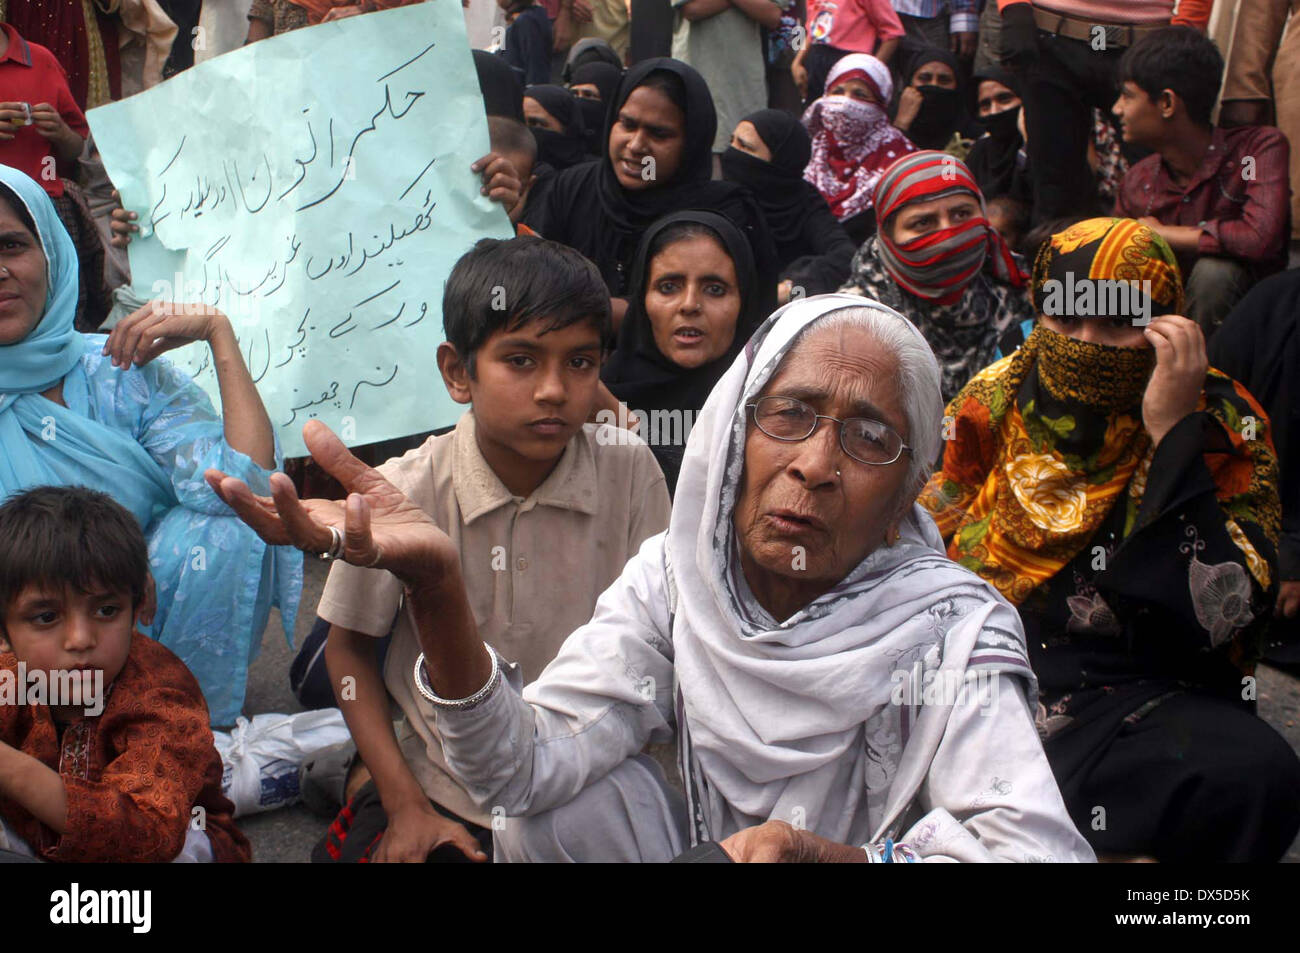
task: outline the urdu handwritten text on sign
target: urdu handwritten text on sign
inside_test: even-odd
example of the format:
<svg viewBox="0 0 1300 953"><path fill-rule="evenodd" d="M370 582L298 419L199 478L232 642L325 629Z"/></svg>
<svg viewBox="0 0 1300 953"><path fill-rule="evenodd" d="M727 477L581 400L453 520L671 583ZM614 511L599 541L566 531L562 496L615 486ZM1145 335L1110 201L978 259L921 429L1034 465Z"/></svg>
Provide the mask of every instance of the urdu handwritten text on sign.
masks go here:
<svg viewBox="0 0 1300 953"><path fill-rule="evenodd" d="M208 61L130 99L90 111L92 132L126 207L138 211L141 234L131 245L132 284L140 297L210 304L227 312L286 454L302 456L301 425L318 417L355 445L454 424L460 410L445 393L433 356L443 337L440 305L445 279L455 261L479 238L512 235L505 213L480 194L480 180L468 167L489 150L482 102L458 4L423 3L293 31ZM206 345L191 345L170 355L217 400L216 380Z"/></svg>

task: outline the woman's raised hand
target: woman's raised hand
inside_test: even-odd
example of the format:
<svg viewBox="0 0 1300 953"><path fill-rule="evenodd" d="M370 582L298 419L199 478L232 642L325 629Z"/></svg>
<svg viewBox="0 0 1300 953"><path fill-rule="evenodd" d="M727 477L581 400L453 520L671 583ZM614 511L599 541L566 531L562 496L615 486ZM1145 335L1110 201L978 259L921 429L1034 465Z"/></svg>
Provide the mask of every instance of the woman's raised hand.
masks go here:
<svg viewBox="0 0 1300 953"><path fill-rule="evenodd" d="M1154 444L1158 445L1166 434L1181 420L1196 409L1208 367L1205 341L1202 331L1195 321L1179 315L1162 315L1151 321L1143 333L1156 351L1156 365L1145 391L1142 408L1143 422Z"/></svg>
<svg viewBox="0 0 1300 953"><path fill-rule="evenodd" d="M303 428L303 439L314 460L345 487L349 494L346 503L312 499L300 501L290 479L280 472L271 476L272 498L255 496L244 482L212 468L204 476L216 494L269 545L291 545L308 552L324 553L330 549L333 537L329 527L336 527L343 532L344 546L339 558L356 566L388 570L413 589L440 581L448 569L458 565L458 551L448 536L417 506L377 471L356 458L327 426L319 421L309 421Z"/></svg>
<svg viewBox="0 0 1300 953"><path fill-rule="evenodd" d="M202 305L151 301L118 322L110 332L102 353L110 357L114 366L125 369L134 364L138 366L147 363L166 351L197 341L213 342L214 338L223 333L233 336L229 320L220 310Z"/></svg>

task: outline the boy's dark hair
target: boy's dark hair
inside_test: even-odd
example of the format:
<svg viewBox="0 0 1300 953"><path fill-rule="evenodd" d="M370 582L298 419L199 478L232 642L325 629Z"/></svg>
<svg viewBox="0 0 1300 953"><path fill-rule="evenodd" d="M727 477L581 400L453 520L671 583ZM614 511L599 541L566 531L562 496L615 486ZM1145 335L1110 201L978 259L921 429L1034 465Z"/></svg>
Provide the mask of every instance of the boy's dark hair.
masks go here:
<svg viewBox="0 0 1300 953"><path fill-rule="evenodd" d="M517 330L533 321L542 321L542 335L586 320L597 329L604 349L612 335L609 291L594 264L573 249L556 242L525 235L508 240L482 239L455 264L445 286L442 306L445 337L466 364L470 377L475 377L475 354L495 332Z"/></svg>
<svg viewBox="0 0 1300 953"><path fill-rule="evenodd" d="M1184 102L1190 120L1200 126L1210 127L1213 107L1221 85L1224 61L1214 42L1193 28L1185 26L1171 26L1149 33L1124 52L1118 66L1117 84L1131 81L1155 101L1164 89L1171 89Z"/></svg>
<svg viewBox="0 0 1300 953"><path fill-rule="evenodd" d="M532 162L536 162L537 148L536 138L529 127L515 119L498 116L487 116L489 132L490 147L493 152L503 153L526 153Z"/></svg>
<svg viewBox="0 0 1300 953"><path fill-rule="evenodd" d="M96 587L130 591L133 609L143 601L149 568L147 547L141 529L132 514L105 494L80 486L61 487L45 486L12 495L0 507L0 625L9 607L28 586L35 584L61 590L67 583L86 593Z"/></svg>

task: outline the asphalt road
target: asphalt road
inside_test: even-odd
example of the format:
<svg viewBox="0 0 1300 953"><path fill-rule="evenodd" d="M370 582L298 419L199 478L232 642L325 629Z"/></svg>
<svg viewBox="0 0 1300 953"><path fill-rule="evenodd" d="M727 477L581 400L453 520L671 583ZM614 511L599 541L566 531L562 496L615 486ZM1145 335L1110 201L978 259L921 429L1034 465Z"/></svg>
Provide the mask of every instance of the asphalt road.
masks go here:
<svg viewBox="0 0 1300 953"><path fill-rule="evenodd" d="M239 819L241 827L252 842L255 862L306 862L313 847L329 824L300 806L295 806ZM261 653L251 668L245 713L294 712L301 710L289 688L287 672L294 653L287 645L278 615L273 612L273 618L265 633ZM1300 680L1283 672L1261 666L1258 674L1259 712L1300 753ZM326 574L326 564L314 559L307 559L302 608L296 627L295 645L304 639L312 624ZM1300 841L1299 837L1286 856L1285 862L1300 862Z"/></svg>

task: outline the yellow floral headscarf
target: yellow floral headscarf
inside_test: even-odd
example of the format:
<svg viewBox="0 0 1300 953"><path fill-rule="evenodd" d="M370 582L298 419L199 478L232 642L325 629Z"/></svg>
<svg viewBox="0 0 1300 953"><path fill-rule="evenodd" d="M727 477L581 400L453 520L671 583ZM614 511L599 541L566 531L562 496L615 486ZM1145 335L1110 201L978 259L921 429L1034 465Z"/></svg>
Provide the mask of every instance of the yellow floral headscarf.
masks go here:
<svg viewBox="0 0 1300 953"><path fill-rule="evenodd" d="M1141 399L1155 361L1151 348L1118 348L1076 340L1039 325L1019 350L978 374L947 407L948 430L942 470L934 475L917 501L934 515L951 557L992 583L1016 605L1060 570L1088 544L1115 504L1125 506L1124 536L1134 531L1153 448L1141 418ZM1266 434L1243 440L1239 422L1248 415L1265 422L1266 416L1244 388L1211 368L1197 406L1221 422L1234 452L1206 458L1224 509L1257 524L1274 539L1281 519L1275 491L1276 465ZM1101 219L1082 223L1052 237L1035 264L1035 287L1059 270L1063 256L1084 255L1088 277L1149 281L1154 306L1182 308L1182 286L1172 252L1160 236L1131 220ZM1260 586L1268 587L1267 568L1257 558Z"/></svg>

